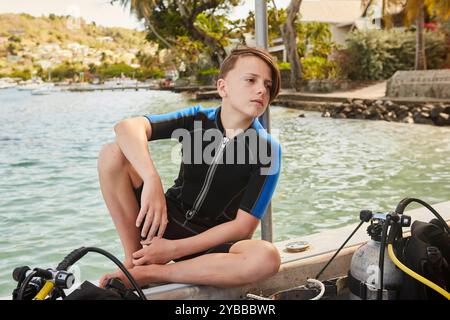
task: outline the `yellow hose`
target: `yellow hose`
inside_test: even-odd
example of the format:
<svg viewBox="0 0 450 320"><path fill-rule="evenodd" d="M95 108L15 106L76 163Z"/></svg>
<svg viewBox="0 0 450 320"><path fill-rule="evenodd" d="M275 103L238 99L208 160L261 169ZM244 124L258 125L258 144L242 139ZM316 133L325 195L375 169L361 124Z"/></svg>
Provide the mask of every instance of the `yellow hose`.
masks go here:
<svg viewBox="0 0 450 320"><path fill-rule="evenodd" d="M442 288L429 280L416 273L412 270L407 267L398 260L394 253L392 244L388 244L388 252L389 256L395 265L404 272L415 279L429 287L445 297L446 299L450 300L450 293L446 291Z"/></svg>
<svg viewBox="0 0 450 320"><path fill-rule="evenodd" d="M37 300L44 300L47 296L52 290L54 286L54 283L49 281L46 281L46 282L42 288L35 297L34 299Z"/></svg>

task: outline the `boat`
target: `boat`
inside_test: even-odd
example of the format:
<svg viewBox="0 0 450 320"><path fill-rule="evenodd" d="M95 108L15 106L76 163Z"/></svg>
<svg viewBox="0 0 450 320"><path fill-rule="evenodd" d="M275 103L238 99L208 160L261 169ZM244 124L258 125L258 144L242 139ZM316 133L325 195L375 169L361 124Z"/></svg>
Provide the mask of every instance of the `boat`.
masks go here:
<svg viewBox="0 0 450 320"><path fill-rule="evenodd" d="M17 86L17 84L13 79L9 78L1 78L0 81L0 89L5 89L15 87Z"/></svg>
<svg viewBox="0 0 450 320"><path fill-rule="evenodd" d="M329 300L347 300L351 297L348 285L348 273L350 269L354 253L370 239L366 232L365 228L360 228L356 232L332 261L327 269L323 269L335 254L341 245L354 230L355 224L335 229L327 230L314 234L294 239L287 240L274 243L281 255L281 265L277 274L265 280L240 287L220 288L211 286L176 283L155 284L148 286L142 290L147 300L296 300L309 300L299 297L299 289L304 289L309 279L319 278L324 285L325 291L330 290L325 298ZM413 220L429 221L433 216L427 208L422 207L405 211L405 215L411 216ZM434 209L439 212L445 221L450 225L450 201L432 205ZM77 282L70 289L64 290L66 294L70 294L81 284ZM409 228L403 228L403 234L406 238L409 234ZM0 298L0 300L10 300L12 296ZM98 281L93 279L92 284L98 285Z"/></svg>
<svg viewBox="0 0 450 320"><path fill-rule="evenodd" d="M356 224L344 227L325 231L303 237L274 243L280 253L282 262L278 273L263 281L240 287L232 288L220 288L209 286L201 286L171 283L150 287L143 290L148 300L177 300L204 299L223 300L248 299L253 296L272 299L276 296L280 297L282 292L287 292L306 285L308 279L314 278L330 259L355 228ZM355 234L318 279L326 283L333 284L336 290L332 299L337 300L348 300L350 292L347 283L347 276L350 269L352 257L356 250L366 243L370 239L363 225ZM434 217L425 207L405 211L405 214L411 216L414 220L429 221ZM432 205L450 226L450 201ZM290 248L298 244L308 244L306 250L296 252ZM404 236L409 235L409 228L404 228Z"/></svg>
<svg viewBox="0 0 450 320"><path fill-rule="evenodd" d="M39 78L36 79L33 79L22 82L21 81L17 87L17 89L20 91L30 91L35 90L44 85L44 82Z"/></svg>
<svg viewBox="0 0 450 320"><path fill-rule="evenodd" d="M32 90L31 94L34 95L47 95L54 91L54 84L52 83L49 83L42 85L33 90Z"/></svg>

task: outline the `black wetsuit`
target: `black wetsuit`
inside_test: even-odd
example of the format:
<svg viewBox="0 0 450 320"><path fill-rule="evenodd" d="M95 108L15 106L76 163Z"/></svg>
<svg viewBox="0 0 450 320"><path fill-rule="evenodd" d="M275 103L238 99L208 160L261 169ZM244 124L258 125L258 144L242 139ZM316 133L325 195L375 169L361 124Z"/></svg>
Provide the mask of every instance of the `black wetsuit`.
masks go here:
<svg viewBox="0 0 450 320"><path fill-rule="evenodd" d="M204 109L200 105L166 114L145 116L150 122L152 129L151 140L175 138L182 143L182 161L179 173L174 185L165 192L169 222L163 237L167 239L178 239L193 236L217 225L234 219L239 208L259 219L263 216L274 192L280 171L281 151L279 143L265 131L256 118L250 128L230 139L226 137L220 118L221 107ZM212 248L205 252L227 252L233 243L228 243ZM141 186L135 193L140 204Z"/></svg>

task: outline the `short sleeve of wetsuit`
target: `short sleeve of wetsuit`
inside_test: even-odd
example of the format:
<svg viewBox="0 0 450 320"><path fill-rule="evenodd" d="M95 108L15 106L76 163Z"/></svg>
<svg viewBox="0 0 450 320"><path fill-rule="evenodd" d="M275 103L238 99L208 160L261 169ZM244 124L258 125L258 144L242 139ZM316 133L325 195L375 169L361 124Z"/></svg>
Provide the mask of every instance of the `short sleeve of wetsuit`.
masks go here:
<svg viewBox="0 0 450 320"><path fill-rule="evenodd" d="M159 114L155 115L153 114L143 116L148 119L151 125L152 131L150 141L162 139L169 139L172 137L172 133L177 129L188 129L192 123L195 116L201 108L201 106L196 106L187 108L164 114Z"/></svg>
<svg viewBox="0 0 450 320"><path fill-rule="evenodd" d="M270 156L266 157L271 161L262 161L260 158L252 171L247 187L240 204L240 208L245 211L260 219L262 218L269 204L276 187L281 168L281 148L278 142L272 138L267 142L270 149Z"/></svg>

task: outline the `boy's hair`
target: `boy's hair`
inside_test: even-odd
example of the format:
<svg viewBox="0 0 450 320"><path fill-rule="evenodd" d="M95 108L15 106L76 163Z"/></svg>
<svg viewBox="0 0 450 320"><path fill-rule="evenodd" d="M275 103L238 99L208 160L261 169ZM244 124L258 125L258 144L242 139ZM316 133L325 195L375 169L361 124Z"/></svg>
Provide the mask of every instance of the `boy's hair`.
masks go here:
<svg viewBox="0 0 450 320"><path fill-rule="evenodd" d="M280 85L281 79L280 72L274 59L266 50L259 48L255 48L242 46L231 51L230 55L224 60L221 66L219 76L218 74L218 79L224 79L229 71L233 69L235 65L237 60L241 57L248 56L255 56L261 59L270 67L272 75L272 85L270 91L270 99L269 103L273 102L277 96L280 90Z"/></svg>

